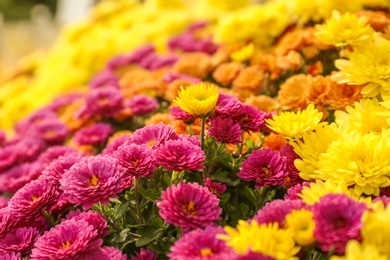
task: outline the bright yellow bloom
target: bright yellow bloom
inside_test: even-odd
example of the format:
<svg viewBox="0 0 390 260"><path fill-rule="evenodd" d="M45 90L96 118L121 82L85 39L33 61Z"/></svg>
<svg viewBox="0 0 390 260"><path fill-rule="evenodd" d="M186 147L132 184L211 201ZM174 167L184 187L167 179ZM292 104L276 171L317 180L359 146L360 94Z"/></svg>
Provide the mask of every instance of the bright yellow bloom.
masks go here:
<svg viewBox="0 0 390 260"><path fill-rule="evenodd" d="M335 61L335 65L340 71L332 75L332 79L341 84L347 83L354 85L365 85L360 93L367 97L375 97L380 93L385 100L390 96L390 41L377 37L374 42L360 47L352 52L347 52L346 56L350 60L344 59L339 59Z"/></svg>
<svg viewBox="0 0 390 260"><path fill-rule="evenodd" d="M273 119L266 119L267 126L272 130L278 133L283 135L287 138L293 139L294 138L301 138L304 133L312 131L327 123L320 123L323 113L314 108L314 104L310 104L305 110L300 110L296 112L284 112L279 115L273 115Z"/></svg>
<svg viewBox="0 0 390 260"><path fill-rule="evenodd" d="M300 177L306 180L316 179L317 175L315 171L319 169L318 163L318 159L320 154L325 152L330 144L339 137L335 123L330 125L325 125L322 127L317 127L316 131L304 133L301 139L297 139L289 143L294 147L294 151L302 158L294 161L295 166L300 172Z"/></svg>
<svg viewBox="0 0 390 260"><path fill-rule="evenodd" d="M373 38L375 32L371 26L367 24L367 18L363 16L359 17L354 14L346 13L342 15L337 11L333 11L332 18L327 20L325 24L319 25L316 26L318 32L315 33L316 37L326 44L333 45L340 47L351 45L354 46L361 45L366 43Z"/></svg>
<svg viewBox="0 0 390 260"><path fill-rule="evenodd" d="M225 1L217 0L200 0L200 4L211 7L223 10L237 10L246 7L250 4L250 1L248 0L223 0Z"/></svg>
<svg viewBox="0 0 390 260"><path fill-rule="evenodd" d="M291 230L278 229L278 223L264 224L260 225L254 220L249 223L243 220L239 220L237 227L233 228L228 226L224 228L227 234L223 234L217 235L217 238L226 241L226 245L232 248L237 254L244 255L250 251L258 253L261 253L266 256L270 256L276 259L290 259L300 251L300 247L296 246L292 236Z"/></svg>
<svg viewBox="0 0 390 260"><path fill-rule="evenodd" d="M364 135L358 132L345 133L337 140L330 144L326 152L320 155L318 164L319 168L316 172L319 178L325 180L329 179L338 182L344 181L349 186L354 184L354 191L357 196L362 194L379 196L380 187L386 187L390 185L390 139L386 138L386 133L379 134L371 133ZM389 130L383 130L385 133Z"/></svg>
<svg viewBox="0 0 390 260"><path fill-rule="evenodd" d="M183 110L191 114L196 117L206 117L212 113L216 105L219 95L218 88L214 85L210 85L203 83L195 84L185 87L187 88L182 87L178 94L176 98L173 102L179 106Z"/></svg>
<svg viewBox="0 0 390 260"><path fill-rule="evenodd" d="M236 51L230 54L232 60L234 61L238 61L239 62L247 60L252 57L253 54L255 49L254 50L254 45L255 44L251 43Z"/></svg>
<svg viewBox="0 0 390 260"><path fill-rule="evenodd" d="M363 134L372 132L377 133L381 133L383 129L390 129L390 125L387 120L388 116L384 116L386 113L390 115L390 109L380 105L377 99L376 98L372 99L363 99L359 102L355 102L354 107L346 106L346 112L340 111L335 111L335 121L338 125L341 132L348 131L346 132L357 131Z"/></svg>
<svg viewBox="0 0 390 260"><path fill-rule="evenodd" d="M286 229L293 231L293 237L297 244L303 246L309 245L315 242L315 238L313 233L315 227L315 223L313 219L313 214L310 210L304 209L299 210L292 210L286 217L286 221L285 223Z"/></svg>
<svg viewBox="0 0 390 260"><path fill-rule="evenodd" d="M330 260L387 260L390 258L389 257L381 253L378 248L373 245L368 245L364 243L362 244L355 240L349 240L346 246L345 255L343 256L336 256L334 255L330 257Z"/></svg>

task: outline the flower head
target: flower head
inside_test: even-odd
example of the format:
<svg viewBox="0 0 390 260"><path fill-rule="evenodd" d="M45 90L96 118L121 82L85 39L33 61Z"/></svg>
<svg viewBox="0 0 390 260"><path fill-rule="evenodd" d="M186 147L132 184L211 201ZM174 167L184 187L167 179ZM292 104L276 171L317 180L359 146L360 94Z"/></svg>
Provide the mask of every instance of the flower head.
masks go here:
<svg viewBox="0 0 390 260"><path fill-rule="evenodd" d="M192 229L206 227L214 224L214 221L219 220L222 209L218 206L219 200L216 195L210 192L208 188L203 187L196 183L187 183L181 182L177 185L173 185L162 192L162 200L156 202L159 209L159 214L167 223L182 227L186 229Z"/></svg>
<svg viewBox="0 0 390 260"><path fill-rule="evenodd" d="M235 115L233 115L235 120L239 123L242 130L245 131L249 131L258 132L263 129L265 129L265 121L264 121L267 115L267 113L263 111L261 111L251 105L243 104L240 108L240 112Z"/></svg>
<svg viewBox="0 0 390 260"><path fill-rule="evenodd" d="M178 96L173 102L179 106L183 110L191 114L196 117L203 117L207 116L212 113L217 103L219 94L218 89L215 85L208 85L204 83L200 83L198 84L194 84L189 86L185 88L181 87L181 89L178 94Z"/></svg>
<svg viewBox="0 0 390 260"><path fill-rule="evenodd" d="M176 134L171 126L167 126L162 123L158 123L157 125L150 125L136 130L131 137L124 143L132 143L141 145L142 144L146 144L153 149L155 149L160 145L164 143L168 140L172 139L174 140L178 138L177 134Z"/></svg>
<svg viewBox="0 0 390 260"><path fill-rule="evenodd" d="M208 135L214 138L217 142L221 143L236 144L241 142L241 136L243 131L242 130L239 123L234 122L231 118L227 118L213 117L210 121L210 126L208 129Z"/></svg>
<svg viewBox="0 0 390 260"><path fill-rule="evenodd" d="M131 260L156 260L157 258L157 254L151 250L149 249L141 248L140 252L136 252L135 254L136 255L131 257Z"/></svg>
<svg viewBox="0 0 390 260"><path fill-rule="evenodd" d="M330 257L330 260L364 260L368 259L383 260L388 260L388 256L382 252L381 253L380 248L379 248L374 245L369 244L365 243L360 244L357 240L349 240L346 246L345 255L343 256L338 256L334 255Z"/></svg>
<svg viewBox="0 0 390 260"><path fill-rule="evenodd" d="M109 124L103 123L97 123L89 127L83 128L77 131L74 135L73 139L77 144L84 145L99 145L103 144L112 133L114 131L113 127Z"/></svg>
<svg viewBox="0 0 390 260"><path fill-rule="evenodd" d="M19 252L23 255L28 255L33 247L35 242L36 242L40 235L37 229L30 227L21 227L23 228L18 228L8 233L4 236L0 238L0 254L15 252L15 253Z"/></svg>
<svg viewBox="0 0 390 260"><path fill-rule="evenodd" d="M140 116L149 114L158 109L159 105L156 99L148 96L146 95L139 94L132 97L125 105L129 107L134 115Z"/></svg>
<svg viewBox="0 0 390 260"><path fill-rule="evenodd" d="M310 245L315 242L314 231L315 227L315 223L313 219L313 214L310 210L306 209L302 209L300 210L293 210L286 216L285 227L293 232L293 236L296 243L302 246Z"/></svg>
<svg viewBox="0 0 390 260"><path fill-rule="evenodd" d="M86 116L90 117L93 116L102 116L111 117L116 113L122 108L123 96L117 88L113 87L108 87L104 88L93 89L85 98L85 106L80 109L76 114L77 117L81 117Z"/></svg>
<svg viewBox="0 0 390 260"><path fill-rule="evenodd" d="M213 193L217 195L224 193L226 189L226 185L221 183L211 181L211 179L210 178L206 178L205 183L205 187L206 187Z"/></svg>
<svg viewBox="0 0 390 260"><path fill-rule="evenodd" d="M46 167L42 172L42 177L50 181L52 185L59 186L60 184L60 180L65 172L65 171L69 170L70 167L77 162L80 161L83 156L79 154L67 154L63 156L61 156L55 160Z"/></svg>

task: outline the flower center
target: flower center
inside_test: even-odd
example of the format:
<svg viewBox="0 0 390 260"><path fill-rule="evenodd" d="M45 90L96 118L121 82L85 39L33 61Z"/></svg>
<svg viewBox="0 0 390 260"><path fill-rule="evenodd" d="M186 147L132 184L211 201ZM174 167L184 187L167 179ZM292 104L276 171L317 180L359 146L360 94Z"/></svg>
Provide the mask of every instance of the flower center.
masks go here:
<svg viewBox="0 0 390 260"><path fill-rule="evenodd" d="M211 249L209 248L203 248L205 249L201 249L200 253L202 257L211 256L213 256L213 253Z"/></svg>
<svg viewBox="0 0 390 260"><path fill-rule="evenodd" d="M90 181L90 186L97 186L99 179L97 176L93 175Z"/></svg>
<svg viewBox="0 0 390 260"><path fill-rule="evenodd" d="M156 139L154 139L147 142L148 147L152 147L156 141Z"/></svg>
<svg viewBox="0 0 390 260"><path fill-rule="evenodd" d="M265 175L268 175L269 173L269 168L267 167L263 167L262 169Z"/></svg>
<svg viewBox="0 0 390 260"><path fill-rule="evenodd" d="M66 243L62 243L62 245L61 245L63 249L68 249L71 245L72 244L68 241L64 242Z"/></svg>
<svg viewBox="0 0 390 260"><path fill-rule="evenodd" d="M37 196L33 196L31 199L32 203L33 202L37 201L39 197Z"/></svg>
<svg viewBox="0 0 390 260"><path fill-rule="evenodd" d="M196 216L195 203L191 201L186 205L183 205L183 211L187 214L192 216Z"/></svg>

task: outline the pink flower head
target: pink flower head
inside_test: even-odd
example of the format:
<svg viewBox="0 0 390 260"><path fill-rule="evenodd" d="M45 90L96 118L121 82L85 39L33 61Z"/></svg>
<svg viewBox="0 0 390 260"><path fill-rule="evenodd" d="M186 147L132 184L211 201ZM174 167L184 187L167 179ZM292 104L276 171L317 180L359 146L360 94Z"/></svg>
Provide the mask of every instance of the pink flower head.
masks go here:
<svg viewBox="0 0 390 260"><path fill-rule="evenodd" d="M241 128L245 131L259 132L261 130L266 128L264 119L267 113L256 108L250 105L244 104L241 107L241 111L235 118L236 121L240 123Z"/></svg>
<svg viewBox="0 0 390 260"><path fill-rule="evenodd" d="M270 202L266 203L266 205L262 209L261 208L253 218L255 220L260 224L267 224L277 222L281 228L285 220L285 216L293 210L298 210L309 207L301 200L278 200L280 199Z"/></svg>
<svg viewBox="0 0 390 260"><path fill-rule="evenodd" d="M100 202L106 205L109 203L109 198L117 198L116 194L121 192L123 188L122 189L123 178L125 171L118 163L116 159L108 156L95 156L97 157L85 158L82 159L73 165L69 170L65 172L60 182L60 188L69 196L68 199L71 203L78 205L82 204L84 210L91 208L93 204Z"/></svg>
<svg viewBox="0 0 390 260"><path fill-rule="evenodd" d="M1 172L15 165L18 159L17 154L11 147L4 147L0 148L0 172Z"/></svg>
<svg viewBox="0 0 390 260"><path fill-rule="evenodd" d="M142 59L155 51L155 49L153 45L146 45L134 50L131 54L123 55L119 55L113 58L108 62L106 66L108 70L115 70L121 67L123 67L132 63L139 63Z"/></svg>
<svg viewBox="0 0 390 260"><path fill-rule="evenodd" d="M184 74L168 72L164 75L163 80L168 83L170 83L178 79L183 79L193 83L198 83L202 82L202 80L198 78L194 77Z"/></svg>
<svg viewBox="0 0 390 260"><path fill-rule="evenodd" d="M16 132L20 135L24 135L29 133L30 129L30 128L39 126L42 122L49 121L58 121L57 115L51 110L49 109L42 109L35 112L29 116L16 123L14 127Z"/></svg>
<svg viewBox="0 0 390 260"><path fill-rule="evenodd" d="M63 221L69 220L72 219L77 221L82 220L86 221L89 225L93 226L98 232L98 236L100 237L104 237L108 235L109 234L107 223L105 219L105 216L101 216L98 212L91 211L86 211L82 212L78 209L79 210L69 212L66 217L66 220Z"/></svg>
<svg viewBox="0 0 390 260"><path fill-rule="evenodd" d="M325 253L332 249L334 249L337 254L344 254L347 242L353 239L356 240L361 241L360 229L364 226L361 219L363 212L368 208L364 203L358 202L344 194L328 194L320 198L320 201L314 205L312 211L314 220L316 224L314 232L314 235L318 242L319 246Z"/></svg>
<svg viewBox="0 0 390 260"><path fill-rule="evenodd" d="M284 197L285 200L301 200L301 198L299 197L299 193L300 195L302 191L304 186L310 187L310 183L308 182L304 182L301 184L297 184L294 186L290 187L287 191L287 192Z"/></svg>
<svg viewBox="0 0 390 260"><path fill-rule="evenodd" d="M2 130L0 128L0 146L2 146L6 141L6 133Z"/></svg>
<svg viewBox="0 0 390 260"><path fill-rule="evenodd" d="M47 107L47 109L56 113L60 113L60 110L76 101L77 100L81 98L82 98L82 94L73 93L71 94L65 94L59 97L54 99Z"/></svg>
<svg viewBox="0 0 390 260"><path fill-rule="evenodd" d="M42 172L42 177L48 180L55 186L59 186L60 184L60 180L65 172L65 171L69 170L71 166L77 162L79 162L83 157L84 156L76 153L75 154L71 153L60 157L49 164Z"/></svg>
<svg viewBox="0 0 390 260"><path fill-rule="evenodd" d="M196 229L185 234L178 240L175 243L170 249L171 251L168 255L171 260L180 260L187 259L200 260L204 259L211 260L226 259L230 259L234 254L232 249L226 246L224 241L216 238L217 234L223 234L225 233L222 227L218 226L210 226L203 229Z"/></svg>
<svg viewBox="0 0 390 260"><path fill-rule="evenodd" d="M8 233L15 227L17 220L13 214L10 210L9 207L5 207L5 208L0 209L0 238Z"/></svg>
<svg viewBox="0 0 390 260"><path fill-rule="evenodd" d="M176 134L171 126L169 126L165 125L161 122L156 125L150 125L136 130L131 137L127 142L129 143L142 144L146 144L153 149L164 143L168 140L173 139L173 140L178 139L178 135Z"/></svg>
<svg viewBox="0 0 390 260"><path fill-rule="evenodd" d="M136 256L131 256L131 260L156 260L158 255L156 253L149 249L141 248L140 252L136 252L135 255Z"/></svg>
<svg viewBox="0 0 390 260"><path fill-rule="evenodd" d="M2 237L0 237L0 254L15 252L21 253L23 255L28 255L33 247L35 242L37 241L40 235L37 229L30 227L21 227L23 228L18 228L9 233Z"/></svg>
<svg viewBox="0 0 390 260"><path fill-rule="evenodd" d="M18 159L17 158L18 163L29 162L35 161L41 153L43 153L47 146L45 142L42 139L33 137L25 136L12 145L10 145L14 151L17 155Z"/></svg>
<svg viewBox="0 0 390 260"><path fill-rule="evenodd" d="M23 260L23 259L20 253L10 252L12 253L7 253L0 255L0 260Z"/></svg>
<svg viewBox="0 0 390 260"><path fill-rule="evenodd" d="M92 89L96 89L100 88L111 87L119 88L118 83L118 77L113 71L109 70L104 70L94 75L92 79L91 79L89 83L89 87Z"/></svg>
<svg viewBox="0 0 390 260"><path fill-rule="evenodd" d="M153 150L144 144L140 145L134 144L124 144L118 148L118 150L114 153L114 157L118 159L119 164L126 169L125 179L125 183L126 182L133 177L133 176L138 179L142 177L147 177L151 175L156 168L154 164L155 162L153 154Z"/></svg>
<svg viewBox="0 0 390 260"><path fill-rule="evenodd" d="M29 132L27 134L30 136L36 137L41 139L51 145L58 145L62 144L69 135L70 131L66 125L61 122L57 120L44 120L38 125L29 128Z"/></svg>
<svg viewBox="0 0 390 260"><path fill-rule="evenodd" d="M130 135L124 135L119 137L118 137L111 141L109 141L109 142L100 154L103 155L113 155L116 150L128 140L130 139L131 141Z"/></svg>
<svg viewBox="0 0 390 260"><path fill-rule="evenodd" d="M122 109L123 96L120 91L120 90L114 87L108 87L104 88L93 89L85 98L85 104L80 110L76 112L76 118L85 117L100 116L111 117Z"/></svg>
<svg viewBox="0 0 390 260"><path fill-rule="evenodd" d="M236 97L231 95L220 93L218 99L214 112L214 116L219 117L230 117L228 118L237 117L241 112L241 106L243 105L240 100Z"/></svg>
<svg viewBox="0 0 390 260"><path fill-rule="evenodd" d="M264 186L272 187L273 186L281 186L285 184L286 179L288 176L288 172L286 168L286 163L284 158L279 153L269 149L254 150L251 155L246 159L243 162L241 166L241 171L236 175L239 177L247 181L256 181L255 188L260 188Z"/></svg>
<svg viewBox="0 0 390 260"><path fill-rule="evenodd" d="M83 260L125 260L127 259L126 255L122 253L122 251L117 248L113 247L105 246L107 247L102 247L97 250L90 252L82 257Z"/></svg>
<svg viewBox="0 0 390 260"><path fill-rule="evenodd" d="M82 128L76 132L73 138L74 141L79 144L84 145L101 145L105 143L109 136L113 133L114 129L113 128L110 124L102 123L97 123L89 127Z"/></svg>
<svg viewBox="0 0 390 260"><path fill-rule="evenodd" d="M169 140L157 148L155 155L156 164L160 166L164 166L164 171L189 171L193 170L196 171L204 169L203 163L206 157L205 158L204 152L199 145L196 145L186 139L182 138L177 140Z"/></svg>
<svg viewBox="0 0 390 260"><path fill-rule="evenodd" d="M0 195L0 209L7 207L8 203L10 199L7 197Z"/></svg>
<svg viewBox="0 0 390 260"><path fill-rule="evenodd" d="M22 188L16 192L9 202L8 206L15 217L24 219L29 220L33 220L42 214L43 211L48 209L56 200L58 196L58 193L56 188L50 184L50 182L44 179L37 179L27 184Z"/></svg>
<svg viewBox="0 0 390 260"><path fill-rule="evenodd" d="M214 224L214 222L221 219L220 216L222 209L218 206L219 200L216 195L210 192L208 188L201 186L197 183L187 183L181 182L177 185L173 185L162 192L162 200L156 202L159 209L159 214L167 223L182 227L187 230L198 228L203 228Z"/></svg>
<svg viewBox="0 0 390 260"><path fill-rule="evenodd" d="M224 193L226 189L226 185L221 183L216 182L212 182L210 178L206 178L205 183L205 187L206 187L213 193L217 195Z"/></svg>
<svg viewBox="0 0 390 260"><path fill-rule="evenodd" d="M134 96L130 99L126 105L127 106L131 109L132 113L137 116L141 116L149 114L153 112L160 107L156 99L148 96L146 95L140 94Z"/></svg>
<svg viewBox="0 0 390 260"><path fill-rule="evenodd" d="M170 108L170 114L177 120L182 120L186 123L191 124L189 123L193 123L196 118L192 116L192 115L187 112L183 110L178 106L175 106Z"/></svg>
<svg viewBox="0 0 390 260"><path fill-rule="evenodd" d="M151 70L156 70L161 68L170 66L177 62L178 59L176 55L170 54L163 56L155 53L151 53L143 58L139 63L140 66L146 69Z"/></svg>
<svg viewBox="0 0 390 260"><path fill-rule="evenodd" d="M98 250L102 244L102 240L98 236L98 231L91 225L83 220L75 221L77 220L67 220L69 221L64 221L51 229L38 239L29 258L33 260L50 259L83 259L82 257Z"/></svg>
<svg viewBox="0 0 390 260"><path fill-rule="evenodd" d="M36 178L30 174L30 170L33 164L29 163L22 163L24 164L17 165L3 172L0 176L0 192L3 192L14 193L17 191L32 180Z"/></svg>
<svg viewBox="0 0 390 260"><path fill-rule="evenodd" d="M236 123L230 118L215 117L210 120L210 126L208 129L208 135L212 137L217 141L215 142L230 144L236 144L241 142L241 136L243 131L238 123Z"/></svg>
<svg viewBox="0 0 390 260"><path fill-rule="evenodd" d="M294 162L296 159L300 159L300 156L296 154L294 150L292 145L288 144L286 144L281 148L280 152L281 156L285 157L286 164L286 168L289 174L289 178L288 185L289 187L294 186L297 184L303 183L305 181L300 177L299 172L299 170L295 167Z"/></svg>

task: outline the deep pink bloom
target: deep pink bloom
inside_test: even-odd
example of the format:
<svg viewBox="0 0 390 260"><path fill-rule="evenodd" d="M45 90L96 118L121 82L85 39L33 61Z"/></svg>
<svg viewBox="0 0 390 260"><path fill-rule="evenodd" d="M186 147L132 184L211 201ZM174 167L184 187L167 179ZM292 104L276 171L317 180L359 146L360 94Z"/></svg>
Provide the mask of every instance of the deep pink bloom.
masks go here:
<svg viewBox="0 0 390 260"><path fill-rule="evenodd" d="M11 211L10 211L9 207L5 207L5 208L0 209L0 237L4 236L6 234L12 230L15 226L17 221L15 217Z"/></svg>
<svg viewBox="0 0 390 260"><path fill-rule="evenodd" d="M22 188L16 192L14 196L10 200L8 206L15 217L20 218L27 220L33 220L42 214L43 211L48 209L56 200L58 196L58 193L56 188L50 184L50 182L44 179L37 179L27 184Z"/></svg>
<svg viewBox="0 0 390 260"><path fill-rule="evenodd" d="M117 198L116 194L121 192L123 190L122 186L125 170L118 163L116 159L108 156L95 156L97 157L85 158L82 159L73 165L69 170L65 172L60 182L60 188L69 196L68 199L71 203L78 205L82 204L84 210L91 208L93 204L100 202L106 205L109 203L109 198Z"/></svg>
<svg viewBox="0 0 390 260"><path fill-rule="evenodd" d="M156 202L159 209L159 214L167 223L182 227L187 230L189 229L202 228L213 225L215 221L220 220L220 214L222 213L222 209L218 206L219 200L216 195L210 192L208 188L201 186L197 183L187 183L181 182L177 185L173 185L162 192L162 200Z"/></svg>
<svg viewBox="0 0 390 260"><path fill-rule="evenodd" d="M31 128L39 126L42 122L49 121L58 121L58 118L56 114L50 109L42 109L35 112L27 117L16 123L14 127L16 132L20 135L24 135L29 134L29 132Z"/></svg>
<svg viewBox="0 0 390 260"><path fill-rule="evenodd" d="M140 66L146 69L151 70L156 70L161 68L170 66L177 62L178 58L176 55L170 54L163 56L155 53L151 53L143 58L139 63Z"/></svg>
<svg viewBox="0 0 390 260"><path fill-rule="evenodd" d="M23 260L23 259L20 253L16 253L12 252L13 253L8 253L0 255L0 260Z"/></svg>
<svg viewBox="0 0 390 260"><path fill-rule="evenodd" d="M292 145L288 144L286 144L281 148L280 152L281 156L285 157L286 164L286 168L289 174L288 179L289 177L288 183L288 187L295 186L296 184L300 184L304 182L305 181L301 178L299 174L299 170L295 167L294 162L296 159L300 159L300 156L296 154L294 150Z"/></svg>
<svg viewBox="0 0 390 260"><path fill-rule="evenodd" d="M182 110L179 106L174 106L170 108L170 114L177 120L182 120L186 123L191 124L189 123L193 123L196 118L192 116L192 115L187 112Z"/></svg>
<svg viewBox="0 0 390 260"><path fill-rule="evenodd" d="M219 95L217 103L214 112L214 116L219 117L227 117L232 118L237 117L240 115L241 111L241 106L243 105L240 100L236 97L231 95L220 93L219 94Z"/></svg>
<svg viewBox="0 0 390 260"><path fill-rule="evenodd" d="M62 109L71 104L77 100L81 98L82 98L82 94L74 93L70 93L72 94L63 94L63 95L59 97L54 99L47 107L47 109L56 113L59 113L61 109Z"/></svg>
<svg viewBox="0 0 390 260"><path fill-rule="evenodd" d="M40 123L40 124L33 127L30 127L29 131L27 134L30 136L36 137L41 139L51 145L58 145L63 144L63 143L69 135L70 131L67 126L63 123L57 120L45 120Z"/></svg>
<svg viewBox="0 0 390 260"><path fill-rule="evenodd" d="M216 182L212 182L210 178L206 178L205 183L205 187L206 187L213 193L217 195L224 193L226 189L226 185L221 183Z"/></svg>
<svg viewBox="0 0 390 260"><path fill-rule="evenodd" d="M189 81L193 83L200 83L202 80L198 78L193 77L185 74L175 73L169 72L164 75L163 80L168 83L170 83L174 81L175 80L179 79L183 79Z"/></svg>
<svg viewBox="0 0 390 260"><path fill-rule="evenodd" d="M73 204L68 201L69 194L63 194L65 193L60 191L59 197L57 199L54 205L51 206L48 211L51 213L61 213L65 210L69 208L73 207Z"/></svg>
<svg viewBox="0 0 390 260"><path fill-rule="evenodd" d="M105 246L107 247L102 247L97 250L92 251L94 252L89 252L84 255L80 257L80 259L85 260L125 260L127 259L126 255L122 253L122 251L117 248L113 247Z"/></svg>
<svg viewBox="0 0 390 260"><path fill-rule="evenodd" d="M0 192L3 192L14 193L17 191L32 180L37 178L34 176L30 175L30 170L33 164L29 163L22 163L24 164L17 165L3 172L0 176Z"/></svg>
<svg viewBox="0 0 390 260"><path fill-rule="evenodd" d="M101 216L98 212L91 211L85 211L83 212L78 209L79 210L69 212L66 217L66 220L63 221L69 220L72 219L77 221L82 220L86 221L88 224L93 226L98 232L98 236L101 237L107 236L109 233L107 223L105 219L105 216Z"/></svg>
<svg viewBox="0 0 390 260"><path fill-rule="evenodd" d="M182 260L186 259L201 260L203 259L208 260L231 259L234 254L232 249L226 246L224 241L216 238L217 234L225 234L223 228L219 226L210 226L203 229L196 229L185 234L178 240L175 243L170 249L171 251L167 256L172 260Z"/></svg>
<svg viewBox="0 0 390 260"><path fill-rule="evenodd" d="M301 184L297 184L294 186L290 187L287 191L287 192L284 197L285 200L301 200L301 198L299 197L299 193L300 195L302 191L304 186L310 187L310 183L308 182L304 182Z"/></svg>
<svg viewBox="0 0 390 260"><path fill-rule="evenodd" d="M229 259L236 260L276 260L276 259L269 256L264 256L263 254L259 253L255 253L251 251L244 256L237 255Z"/></svg>
<svg viewBox="0 0 390 260"><path fill-rule="evenodd" d="M131 260L156 260L158 255L156 253L149 249L141 248L140 252L135 252L135 256L131 256Z"/></svg>
<svg viewBox="0 0 390 260"><path fill-rule="evenodd" d="M17 153L11 148L13 147L4 147L0 148L0 173L5 170L16 164L16 163L18 159Z"/></svg>
<svg viewBox="0 0 390 260"><path fill-rule="evenodd" d="M145 45L135 50L130 54L124 55L120 55L116 56L109 61L106 66L108 70L115 70L121 67L123 67L132 63L139 63L142 59L155 51L155 49L153 45Z"/></svg>
<svg viewBox="0 0 390 260"><path fill-rule="evenodd" d="M8 203L10 199L7 197L0 195L0 209L7 207Z"/></svg>
<svg viewBox="0 0 390 260"><path fill-rule="evenodd" d="M141 116L149 114L153 112L160 107L156 99L148 96L146 95L140 94L132 97L126 104L126 106L130 108L134 116Z"/></svg>
<svg viewBox="0 0 390 260"><path fill-rule="evenodd" d="M47 147L46 143L42 140L43 139L33 137L25 136L12 145L10 145L14 151L17 155L17 159L18 163L29 162L35 161L39 156Z"/></svg>
<svg viewBox="0 0 390 260"><path fill-rule="evenodd" d="M18 228L2 237L0 237L0 254L15 252L15 253L20 252L23 256L29 254L34 244L40 236L38 230L34 228L30 227L21 227L23 228Z"/></svg>
<svg viewBox="0 0 390 260"><path fill-rule="evenodd" d="M171 126L167 126L160 122L156 125L150 125L136 130L130 138L125 143L146 144L153 149L164 143L168 140L172 139L174 140L178 139L178 135L176 134Z"/></svg>
<svg viewBox="0 0 390 260"><path fill-rule="evenodd" d="M93 76L89 83L89 84L90 89L95 89L99 88L112 87L119 88L118 83L119 78L118 77L113 71L109 70L103 70Z"/></svg>
<svg viewBox="0 0 390 260"><path fill-rule="evenodd" d="M130 135L123 135L119 137L118 137L113 140L109 142L100 154L103 155L111 155L122 145L129 139L130 139Z"/></svg>
<svg viewBox="0 0 390 260"><path fill-rule="evenodd" d="M302 201L300 200L278 200L280 199L270 202L266 203L266 205L262 209L261 208L253 218L255 220L260 224L267 224L277 222L281 228L285 220L285 216L293 210L297 210L309 207Z"/></svg>
<svg viewBox="0 0 390 260"><path fill-rule="evenodd" d="M235 122L230 118L214 117L209 122L210 126L208 129L208 135L212 137L217 141L215 142L230 144L236 144L241 142L241 136L243 132L239 124Z"/></svg>
<svg viewBox="0 0 390 260"><path fill-rule="evenodd" d="M77 144L86 145L101 145L105 143L109 136L113 133L114 129L113 128L110 124L102 123L97 123L91 126L79 129L74 135L73 139Z"/></svg>
<svg viewBox="0 0 390 260"><path fill-rule="evenodd" d="M42 172L42 178L44 178L48 180L55 186L59 186L60 184L60 180L65 172L65 171L69 170L71 166L77 162L79 162L84 156L80 154L75 153L71 153L59 157L51 162Z"/></svg>
<svg viewBox="0 0 390 260"><path fill-rule="evenodd" d="M189 141L185 139L180 139L176 140L169 140L167 141L156 149L155 158L157 166L164 166L164 171L189 171L193 170L196 171L204 169L203 163L206 157L205 158L204 152L199 145L196 145Z"/></svg>
<svg viewBox="0 0 390 260"><path fill-rule="evenodd" d="M103 241L98 236L98 231L91 225L83 220L75 221L77 220L68 220L61 223L52 228L52 229L39 238L34 247L30 256L30 259L34 259L38 260L45 259L61 259L65 260L72 259L78 259L85 254L86 254L98 251Z"/></svg>
<svg viewBox="0 0 390 260"><path fill-rule="evenodd" d="M286 168L286 163L284 158L277 152L270 149L262 149L253 151L251 155L246 159L243 162L241 166L241 171L236 175L239 177L247 181L256 181L255 187L260 188L264 186L272 187L273 186L283 186L285 183L288 176L288 172Z"/></svg>
<svg viewBox="0 0 390 260"><path fill-rule="evenodd" d="M256 108L250 105L244 104L241 106L240 113L233 119L238 122L243 130L246 131L258 132L263 129L266 129L264 119L267 113Z"/></svg>
<svg viewBox="0 0 390 260"><path fill-rule="evenodd" d="M119 164L126 169L126 173L124 177L124 182L128 182L133 176L138 179L142 177L147 177L151 176L156 167L154 158L153 154L153 150L144 144L140 145L134 144L125 144L120 146L114 154L114 157L118 159Z"/></svg>
<svg viewBox="0 0 390 260"><path fill-rule="evenodd" d="M328 194L320 198L320 201L313 206L312 211L314 220L316 224L314 232L314 235L318 242L319 247L325 252L327 252L332 249L338 254L344 254L347 242L353 239L356 240L361 241L360 229L364 226L361 219L363 212L368 208L364 203L358 202L344 194Z"/></svg>

